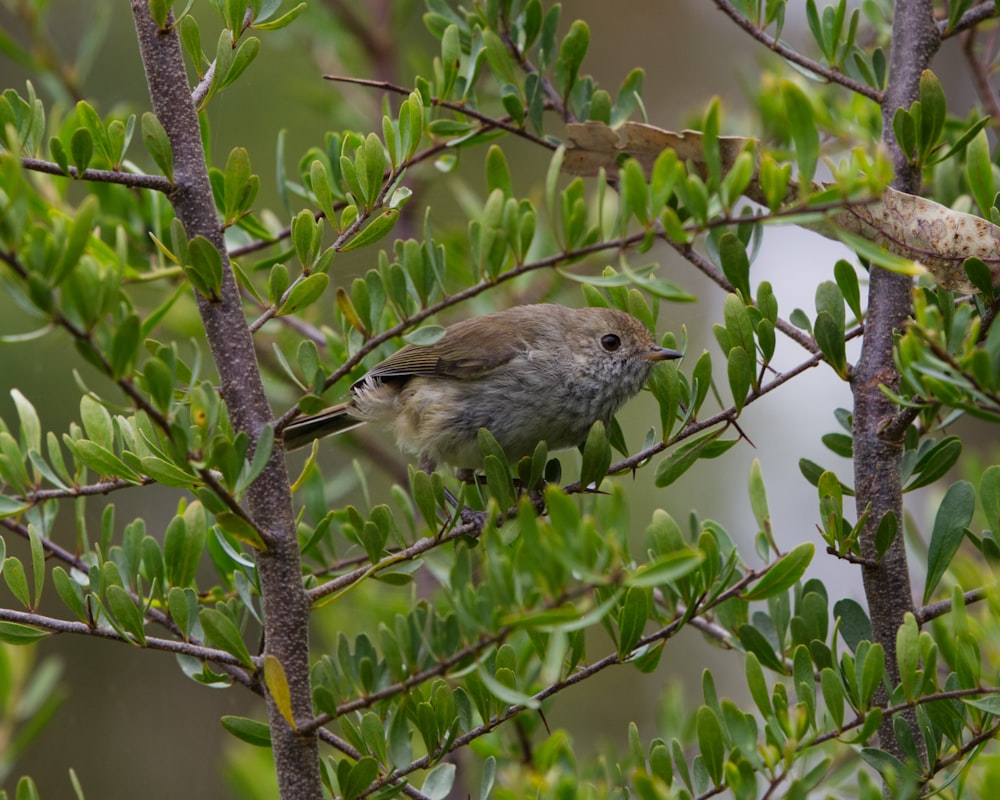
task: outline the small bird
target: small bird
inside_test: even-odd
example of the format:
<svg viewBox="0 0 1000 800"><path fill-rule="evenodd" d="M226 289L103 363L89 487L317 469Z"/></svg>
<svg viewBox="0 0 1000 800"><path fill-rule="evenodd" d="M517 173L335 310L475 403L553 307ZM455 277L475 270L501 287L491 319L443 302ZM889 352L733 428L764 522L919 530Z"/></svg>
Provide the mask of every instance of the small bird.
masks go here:
<svg viewBox="0 0 1000 800"><path fill-rule="evenodd" d="M366 422L381 423L393 431L400 449L419 455L421 467L431 472L440 462L455 467L460 475L469 477L482 463L477 430L488 428L512 463L530 454L542 439L551 451L582 445L594 421L608 423L623 404L641 390L656 362L682 357L680 352L657 346L648 328L632 315L615 309L594 307L575 309L551 303L519 306L452 324L439 341L427 346L407 345L387 358L351 387L351 399L318 413L292 422L282 431L285 449L296 449L322 436L343 432Z"/></svg>

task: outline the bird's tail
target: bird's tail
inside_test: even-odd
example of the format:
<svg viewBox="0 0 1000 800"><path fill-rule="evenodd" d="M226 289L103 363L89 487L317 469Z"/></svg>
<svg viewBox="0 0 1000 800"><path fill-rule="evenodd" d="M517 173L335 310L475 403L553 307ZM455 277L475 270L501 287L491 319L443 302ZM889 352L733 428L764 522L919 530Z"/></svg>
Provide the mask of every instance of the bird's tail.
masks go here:
<svg viewBox="0 0 1000 800"><path fill-rule="evenodd" d="M345 432L364 424L364 420L359 419L349 414L354 407L353 402L347 402L327 409L317 414L297 419L285 427L282 433L285 450L293 450L306 445L316 439Z"/></svg>

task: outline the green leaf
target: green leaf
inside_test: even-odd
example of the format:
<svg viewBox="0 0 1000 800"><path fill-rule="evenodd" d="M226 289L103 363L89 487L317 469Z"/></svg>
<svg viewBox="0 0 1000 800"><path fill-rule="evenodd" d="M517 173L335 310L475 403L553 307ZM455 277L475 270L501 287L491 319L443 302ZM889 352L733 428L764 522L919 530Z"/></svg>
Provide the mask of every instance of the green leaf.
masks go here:
<svg viewBox="0 0 1000 800"><path fill-rule="evenodd" d="M661 488L671 484L676 480L694 464L696 460L703 458L708 459L720 456L740 440L737 438L725 440L720 438L723 429L719 429L703 436L679 448L662 461L658 466L655 477L655 484Z"/></svg>
<svg viewBox="0 0 1000 800"><path fill-rule="evenodd" d="M730 349L727 359L727 369L730 388L733 396L733 401L737 412L741 411L746 402L751 385L754 380L755 363L750 354L740 346Z"/></svg>
<svg viewBox="0 0 1000 800"><path fill-rule="evenodd" d="M753 652L747 651L745 658L745 670L748 688L752 697L760 712L765 718L771 716L773 712L765 678L761 666L761 662Z"/></svg>
<svg viewBox="0 0 1000 800"><path fill-rule="evenodd" d="M235 657L247 667L253 667L254 663L240 633L228 616L214 609L206 608L201 610L199 618L209 641Z"/></svg>
<svg viewBox="0 0 1000 800"><path fill-rule="evenodd" d="M738 295L734 293L729 293L724 302L724 310L725 328L728 335L730 348L737 347L745 350L748 356L752 356L755 350L752 321L745 301Z"/></svg>
<svg viewBox="0 0 1000 800"><path fill-rule="evenodd" d="M919 458L913 468L914 478L904 486L904 491L908 491L928 485L942 477L957 463L963 449L961 439L956 436L950 436L937 443Z"/></svg>
<svg viewBox="0 0 1000 800"><path fill-rule="evenodd" d="M185 639L190 638L199 609L198 596L192 588L181 588L177 586L172 586L169 591L167 597L167 604L171 619L178 625Z"/></svg>
<svg viewBox="0 0 1000 800"><path fill-rule="evenodd" d="M824 357L842 379L846 380L848 375L848 367L846 358L845 337L844 327L836 321L831 314L826 311L821 311L815 319L814 335L817 343Z"/></svg>
<svg viewBox="0 0 1000 800"><path fill-rule="evenodd" d="M597 421L592 425L583 448L580 481L581 486L586 488L592 486L595 490L599 489L601 482L606 475L612 459L611 448L603 422Z"/></svg>
<svg viewBox="0 0 1000 800"><path fill-rule="evenodd" d="M703 551L682 550L668 553L659 557L655 560L641 566L626 579L626 585L632 587L658 587L681 578L695 570L703 562L705 555Z"/></svg>
<svg viewBox="0 0 1000 800"><path fill-rule="evenodd" d="M293 218L291 228L291 240L296 256L302 265L303 269L307 271L312 268L322 237L322 230L320 222L316 219L311 211L304 209Z"/></svg>
<svg viewBox="0 0 1000 800"><path fill-rule="evenodd" d="M94 147L92 134L86 128L78 128L72 133L70 144L70 150L74 165L77 170L77 177L87 170L93 156Z"/></svg>
<svg viewBox="0 0 1000 800"><path fill-rule="evenodd" d="M541 707L541 703L538 699L520 692L513 688L505 685L480 666L476 673L486 686L490 693L504 703L523 706L529 709L536 710Z"/></svg>
<svg viewBox="0 0 1000 800"><path fill-rule="evenodd" d="M114 332L109 357L112 378L119 379L129 377L136 360L141 342L139 318L134 314L130 314L122 321Z"/></svg>
<svg viewBox="0 0 1000 800"><path fill-rule="evenodd" d="M839 620L840 625L839 630L845 641L852 651L856 651L859 643L863 641L870 641L873 635L872 624L865 611L859 603L850 599L843 599L834 604L833 610L834 618Z"/></svg>
<svg viewBox="0 0 1000 800"><path fill-rule="evenodd" d="M30 645L37 641L50 635L50 632L31 626L14 622L0 621L0 642L12 645Z"/></svg>
<svg viewBox="0 0 1000 800"><path fill-rule="evenodd" d="M844 703L845 697L841 680L837 673L831 667L826 667L821 671L820 683L825 705L833 720L837 730L843 728L844 718Z"/></svg>
<svg viewBox="0 0 1000 800"><path fill-rule="evenodd" d="M918 671L920 659L919 632L915 618L912 613L907 612L904 616L904 623L897 629L896 638L896 655L902 686L906 700L911 703L916 699L919 687L917 683L922 677Z"/></svg>
<svg viewBox="0 0 1000 800"><path fill-rule="evenodd" d="M963 698L963 702L968 705L986 712L991 715L996 716L1000 716L1000 695L993 694L982 698Z"/></svg>
<svg viewBox="0 0 1000 800"><path fill-rule="evenodd" d="M230 85L244 72L260 51L261 44L259 38L250 36L241 43L234 54L222 80L218 85L220 89Z"/></svg>
<svg viewBox="0 0 1000 800"><path fill-rule="evenodd" d="M368 206L373 206L382 188L382 183L386 165L385 153L383 145L377 134L371 133L365 138L364 153L364 166L366 173L365 182L368 188L368 194L365 199Z"/></svg>
<svg viewBox="0 0 1000 800"><path fill-rule="evenodd" d="M32 570L32 584L35 601L33 605L38 606L41 600L45 576L45 552L42 537L37 528L34 524L29 524L28 528Z"/></svg>
<svg viewBox="0 0 1000 800"><path fill-rule="evenodd" d="M9 590L21 604L27 608L31 609L31 601L26 574L23 564L19 558L10 555L3 561L3 577Z"/></svg>
<svg viewBox="0 0 1000 800"><path fill-rule="evenodd" d="M881 559L895 540L898 530L898 521L894 512L888 510L879 522L876 532L875 541L877 558Z"/></svg>
<svg viewBox="0 0 1000 800"><path fill-rule="evenodd" d="M779 559L749 591L744 592L741 596L743 600L759 600L769 598L788 590L801 578L811 561L815 551L815 545L811 542L806 542L799 545Z"/></svg>
<svg viewBox="0 0 1000 800"><path fill-rule="evenodd" d="M976 257L968 257L963 263L963 268L970 281L983 296L986 302L991 303L995 297L992 275L990 268L980 259Z"/></svg>
<svg viewBox="0 0 1000 800"><path fill-rule="evenodd" d="M239 739L254 746L271 747L270 729L267 725L258 721L243 717L228 715L222 717L220 721L224 729Z"/></svg>
<svg viewBox="0 0 1000 800"><path fill-rule="evenodd" d="M264 552L267 548L257 529L246 519L242 516L233 512L226 511L216 515L216 522L222 530L259 551Z"/></svg>
<svg viewBox="0 0 1000 800"><path fill-rule="evenodd" d="M284 315L293 313L312 304L322 295L329 283L329 276L325 273L314 273L297 282L290 291L286 300L282 305L279 314Z"/></svg>
<svg viewBox="0 0 1000 800"><path fill-rule="evenodd" d="M836 234L839 239L863 258L889 271L915 278L927 274L928 270L921 264L911 259L891 253L876 243L862 237L847 232L841 229L837 229Z"/></svg>
<svg viewBox="0 0 1000 800"><path fill-rule="evenodd" d="M307 2L302 2L297 5L284 14L273 19L268 18L267 21L256 21L251 26L252 29L265 31L276 30L287 26L296 19L307 6ZM279 6L276 2L273 5L275 9Z"/></svg>
<svg viewBox="0 0 1000 800"><path fill-rule="evenodd" d="M145 637L142 613L130 596L123 588L116 585L112 585L107 588L106 597L109 609L123 629L134 637L140 646L145 646Z"/></svg>
<svg viewBox="0 0 1000 800"><path fill-rule="evenodd" d="M148 456L140 459L141 470L147 475L163 485L181 488L189 488L202 483L197 476L186 472L174 464L155 456Z"/></svg>
<svg viewBox="0 0 1000 800"><path fill-rule="evenodd" d="M590 36L589 28L585 22L576 19L571 25L569 30L560 45L558 60L555 69L557 75L562 79L559 88L563 96L567 96L577 78L578 71L589 48Z"/></svg>
<svg viewBox="0 0 1000 800"><path fill-rule="evenodd" d="M883 646L879 643L873 643L865 655L860 676L860 703L863 710L868 708L885 674L885 655Z"/></svg>
<svg viewBox="0 0 1000 800"><path fill-rule="evenodd" d="M496 145L491 145L486 155L486 169L487 193L499 188L505 197L513 197L513 192L510 171L502 149ZM457 42L457 28L456 33L456 44Z"/></svg>
<svg viewBox="0 0 1000 800"><path fill-rule="evenodd" d="M65 176L70 174L68 157L61 139L53 136L49 141L49 150L53 160L59 165L60 169Z"/></svg>
<svg viewBox="0 0 1000 800"><path fill-rule="evenodd" d="M230 153L225 166L223 188L223 198L224 202L223 211L226 224L232 224L236 219L249 210L256 195L256 187L260 182L252 173L249 155L246 149L242 147L235 147Z"/></svg>
<svg viewBox="0 0 1000 800"><path fill-rule="evenodd" d="M421 787L421 793L433 800L446 800L450 795L456 776L456 764L446 762L437 765L428 773Z"/></svg>
<svg viewBox="0 0 1000 800"><path fill-rule="evenodd" d="M57 566L52 569L52 580L56 593L71 612L80 620L84 622L89 622L89 616L87 611L85 597L82 587L70 577L63 567Z"/></svg>
<svg viewBox="0 0 1000 800"><path fill-rule="evenodd" d="M794 145L798 170L798 178L802 192L806 192L813 178L819 155L820 145L818 127L815 120L814 111L810 100L803 90L789 80L782 83L782 95L785 105L789 132Z"/></svg>
<svg viewBox="0 0 1000 800"><path fill-rule="evenodd" d="M619 636L617 650L618 658L624 661L636 646L642 636L647 619L651 611L651 599L649 590L633 586L626 591L619 618Z"/></svg>
<svg viewBox="0 0 1000 800"><path fill-rule="evenodd" d="M9 391L16 407L19 419L21 432L20 440L25 449L40 451L41 447L41 424L35 408L19 390L15 388Z"/></svg>
<svg viewBox="0 0 1000 800"><path fill-rule="evenodd" d="M446 330L443 326L432 324L421 326L408 334L402 338L407 344L411 344L417 346L427 346L432 345L439 341L444 337Z"/></svg>
<svg viewBox="0 0 1000 800"><path fill-rule="evenodd" d="M223 265L222 256L214 245L205 237L199 234L191 239L188 244L189 263L182 265L188 278L196 289L206 298L214 301L220 299L223 274Z"/></svg>
<svg viewBox="0 0 1000 800"><path fill-rule="evenodd" d="M631 215L635 216L638 221L644 225L648 225L649 219L648 209L649 203L648 198L649 194L644 173L638 162L633 159L628 159L620 170L622 201L621 224L626 227Z"/></svg>
<svg viewBox="0 0 1000 800"><path fill-rule="evenodd" d="M723 731L721 722L715 712L707 706L702 706L697 710L696 721L696 727L698 742L704 765L714 786L722 784L725 748Z"/></svg>
<svg viewBox="0 0 1000 800"><path fill-rule="evenodd" d="M412 495L416 506L424 520L424 524L432 526L436 524L437 512L437 501L435 495L431 476L410 464L409 471L409 476Z"/></svg>
<svg viewBox="0 0 1000 800"><path fill-rule="evenodd" d="M63 282L77 265L92 237L100 209L100 204L96 196L90 195L78 207L68 230L64 248L53 272L52 283L57 285Z"/></svg>
<svg viewBox="0 0 1000 800"><path fill-rule="evenodd" d="M917 153L917 133L913 114L910 110L900 107L894 112L892 123L893 131L900 148L910 163L914 163Z"/></svg>
<svg viewBox="0 0 1000 800"><path fill-rule="evenodd" d="M940 83L934 73L929 70L924 70L921 75L919 83L919 94L921 107L920 120L920 126L918 132L918 158L921 163L926 163L937 144L945 125L947 114L945 94Z"/></svg>
<svg viewBox="0 0 1000 800"><path fill-rule="evenodd" d="M946 571L965 535L965 530L971 521L975 505L975 490L970 482L960 481L949 487L938 509L933 528L927 556L928 572L922 602L927 605L934 590Z"/></svg>
<svg viewBox="0 0 1000 800"><path fill-rule="evenodd" d="M172 150L169 139L163 127L156 116L151 112L144 112L141 119L142 138L147 150L168 180L173 181L173 161Z"/></svg>
<svg viewBox="0 0 1000 800"><path fill-rule="evenodd" d="M241 476L240 481L236 488L236 492L241 492L255 481L263 471L270 459L273 449L275 439L273 425L267 424L260 431L252 460L246 473Z"/></svg>
<svg viewBox="0 0 1000 800"><path fill-rule="evenodd" d="M737 632L739 640L748 654L752 654L756 656L761 665L777 672L784 672L784 666L766 637L755 626L748 624L742 624Z"/></svg>
<svg viewBox="0 0 1000 800"><path fill-rule="evenodd" d="M366 756L350 767L345 779L340 780L343 800L353 800L363 793L377 777L379 768L376 760L370 756Z"/></svg>
<svg viewBox="0 0 1000 800"><path fill-rule="evenodd" d="M839 288L848 307L854 315L856 320L860 321L863 317L863 310L861 305L859 281L854 266L848 261L841 259L835 264L834 271L836 283Z"/></svg>
<svg viewBox="0 0 1000 800"><path fill-rule="evenodd" d="M982 215L986 218L990 218L990 210L993 206L996 193L989 143L985 131L980 131L969 143L966 150L966 176L971 190Z"/></svg>
<svg viewBox="0 0 1000 800"><path fill-rule="evenodd" d="M374 219L361 231L341 246L340 250L344 252L371 245L378 241L388 234L395 225L400 213L397 209L387 209Z"/></svg>
<svg viewBox="0 0 1000 800"><path fill-rule="evenodd" d="M770 534L771 520L768 507L766 493L759 459L755 458L751 464L748 488L751 508L760 531Z"/></svg>
<svg viewBox="0 0 1000 800"><path fill-rule="evenodd" d="M200 558L205 546L207 535L204 520L199 521L195 519L193 514L187 513L196 508L200 511L200 504L192 504L184 515L175 516L167 526L164 542L164 559L168 583L175 587L188 587L194 580Z"/></svg>
<svg viewBox="0 0 1000 800"><path fill-rule="evenodd" d="M919 778L913 771L897 758L884 750L876 748L867 747L860 750L860 756L886 779L892 779L894 784L904 781L918 783Z"/></svg>
<svg viewBox="0 0 1000 800"><path fill-rule="evenodd" d="M722 269L726 277L745 302L750 302L752 297L749 279L750 262L744 244L735 234L727 232L720 239L718 249Z"/></svg>

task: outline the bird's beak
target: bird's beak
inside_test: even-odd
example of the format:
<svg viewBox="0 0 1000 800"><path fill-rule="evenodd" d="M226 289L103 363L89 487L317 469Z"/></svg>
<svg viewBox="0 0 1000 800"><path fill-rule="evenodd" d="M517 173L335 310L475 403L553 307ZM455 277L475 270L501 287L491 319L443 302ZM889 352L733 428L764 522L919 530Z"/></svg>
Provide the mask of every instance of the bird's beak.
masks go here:
<svg viewBox="0 0 1000 800"><path fill-rule="evenodd" d="M651 346L643 356L645 359L656 362L680 358L684 355L678 351L658 346Z"/></svg>

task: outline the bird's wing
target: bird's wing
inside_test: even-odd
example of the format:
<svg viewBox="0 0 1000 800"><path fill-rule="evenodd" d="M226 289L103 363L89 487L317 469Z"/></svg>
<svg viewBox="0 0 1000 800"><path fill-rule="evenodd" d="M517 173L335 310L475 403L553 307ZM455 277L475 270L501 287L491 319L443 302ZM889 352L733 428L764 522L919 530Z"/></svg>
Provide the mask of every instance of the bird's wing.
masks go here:
<svg viewBox="0 0 1000 800"><path fill-rule="evenodd" d="M450 327L444 337L437 342L428 346L407 345L374 367L362 380L394 378L406 378L418 376L444 376L465 379L471 379L490 371L510 361L521 351L513 346L497 347L493 336L482 323L482 318L473 318Z"/></svg>

